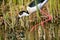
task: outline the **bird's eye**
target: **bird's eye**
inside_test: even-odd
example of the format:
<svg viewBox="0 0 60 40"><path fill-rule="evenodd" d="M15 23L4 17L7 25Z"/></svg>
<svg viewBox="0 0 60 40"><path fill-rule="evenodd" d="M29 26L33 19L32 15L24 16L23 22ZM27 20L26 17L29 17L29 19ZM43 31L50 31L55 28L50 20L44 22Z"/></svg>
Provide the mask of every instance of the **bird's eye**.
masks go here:
<svg viewBox="0 0 60 40"><path fill-rule="evenodd" d="M26 11L20 11L19 14L21 15Z"/></svg>
<svg viewBox="0 0 60 40"><path fill-rule="evenodd" d="M24 12L19 12L19 15L22 15L23 13Z"/></svg>
<svg viewBox="0 0 60 40"><path fill-rule="evenodd" d="M24 13L19 13L21 15Z"/></svg>

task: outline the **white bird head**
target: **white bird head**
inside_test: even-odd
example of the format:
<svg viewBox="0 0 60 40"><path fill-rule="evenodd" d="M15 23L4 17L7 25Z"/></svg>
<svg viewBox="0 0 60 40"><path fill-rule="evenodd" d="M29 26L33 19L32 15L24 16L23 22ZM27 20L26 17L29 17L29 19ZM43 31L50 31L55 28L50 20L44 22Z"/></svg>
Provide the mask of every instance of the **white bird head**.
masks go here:
<svg viewBox="0 0 60 40"><path fill-rule="evenodd" d="M20 11L18 16L21 18L21 17L25 16L29 16L29 15L28 11Z"/></svg>

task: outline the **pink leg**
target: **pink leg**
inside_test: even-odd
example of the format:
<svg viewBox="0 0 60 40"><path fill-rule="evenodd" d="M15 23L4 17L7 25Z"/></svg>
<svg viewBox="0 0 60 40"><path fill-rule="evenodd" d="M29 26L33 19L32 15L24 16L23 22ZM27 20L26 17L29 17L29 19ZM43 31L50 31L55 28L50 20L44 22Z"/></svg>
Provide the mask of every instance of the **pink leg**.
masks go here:
<svg viewBox="0 0 60 40"><path fill-rule="evenodd" d="M41 26L44 27L44 23L52 20L51 14L50 16L49 13L45 12L44 10L40 10L40 11L42 14L43 15L47 16L49 18L44 20L46 21L41 21Z"/></svg>
<svg viewBox="0 0 60 40"><path fill-rule="evenodd" d="M52 20L51 14L50 16L49 13L45 12L44 10L40 10L41 14L47 16L49 18L44 21L40 21L42 22L38 24L35 25L35 27L34 25L30 31L31 32L40 24L41 24L42 27L44 27L44 23Z"/></svg>

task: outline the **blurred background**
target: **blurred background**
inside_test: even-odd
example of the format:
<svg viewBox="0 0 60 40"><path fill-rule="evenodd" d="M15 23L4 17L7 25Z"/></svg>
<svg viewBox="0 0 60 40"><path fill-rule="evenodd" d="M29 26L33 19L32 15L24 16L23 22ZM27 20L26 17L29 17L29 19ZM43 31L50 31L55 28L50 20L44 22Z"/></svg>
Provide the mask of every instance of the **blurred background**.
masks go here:
<svg viewBox="0 0 60 40"><path fill-rule="evenodd" d="M0 0L0 40L60 40L60 0L48 0L48 1L44 6L42 9L47 12L51 15L53 19L52 18L51 22L47 22L43 25L45 26L43 27L39 24L42 20L41 16L42 16L38 11L33 13L33 14L28 17L26 17L26 16L19 19L18 17L18 13L23 10L27 11L26 10L26 7L29 3L33 1L34 0ZM35 31L30 32L30 31L32 27L36 27L36 26L38 27L33 30Z"/></svg>

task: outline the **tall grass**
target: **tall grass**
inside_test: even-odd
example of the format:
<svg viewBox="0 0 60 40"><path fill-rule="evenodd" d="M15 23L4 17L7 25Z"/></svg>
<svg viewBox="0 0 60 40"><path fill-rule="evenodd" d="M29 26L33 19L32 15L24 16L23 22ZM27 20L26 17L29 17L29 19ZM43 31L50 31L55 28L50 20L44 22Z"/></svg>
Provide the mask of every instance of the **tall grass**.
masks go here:
<svg viewBox="0 0 60 40"><path fill-rule="evenodd" d="M3 15L3 17L1 18L0 19L2 19L2 21L0 21L0 23L1 25L0 25L0 40L10 40L11 39L11 40L20 40L19 34L18 34L21 31L21 29L24 29L24 32L25 32L25 39L24 40L40 40L40 39L43 40L44 39L44 40L60 40L60 36L59 35L60 35L59 33L60 33L59 30L60 30L60 0L48 0L48 3L46 5L44 5L43 9L45 8L45 9L48 9L44 11L47 11L48 13L50 13L51 16L53 17L53 19L52 22L49 22L45 24L45 28L41 28L41 26L38 23L40 23L41 19L39 15L39 11L38 11L29 16L29 17L22 17L22 18L18 19L18 14L20 11L22 11L22 10L26 10L26 7L32 0L3 0L3 1L1 1L1 6L0 6L0 9L1 11L0 12L1 15ZM34 31L30 33L30 30L31 30L32 26L36 26L36 24L38 24L37 29L35 28ZM3 23L2 21L4 21L4 24L1 24L1 23ZM8 39L8 37L10 37L11 36L12 38L10 38ZM15 36L17 39L15 39ZM17 34L16 36L15 34ZM36 3L35 3L37 5ZM6 35L4 36L4 35ZM35 1L36 2L36 1ZM40 30L40 31L39 30ZM45 37L45 38L44 38Z"/></svg>

